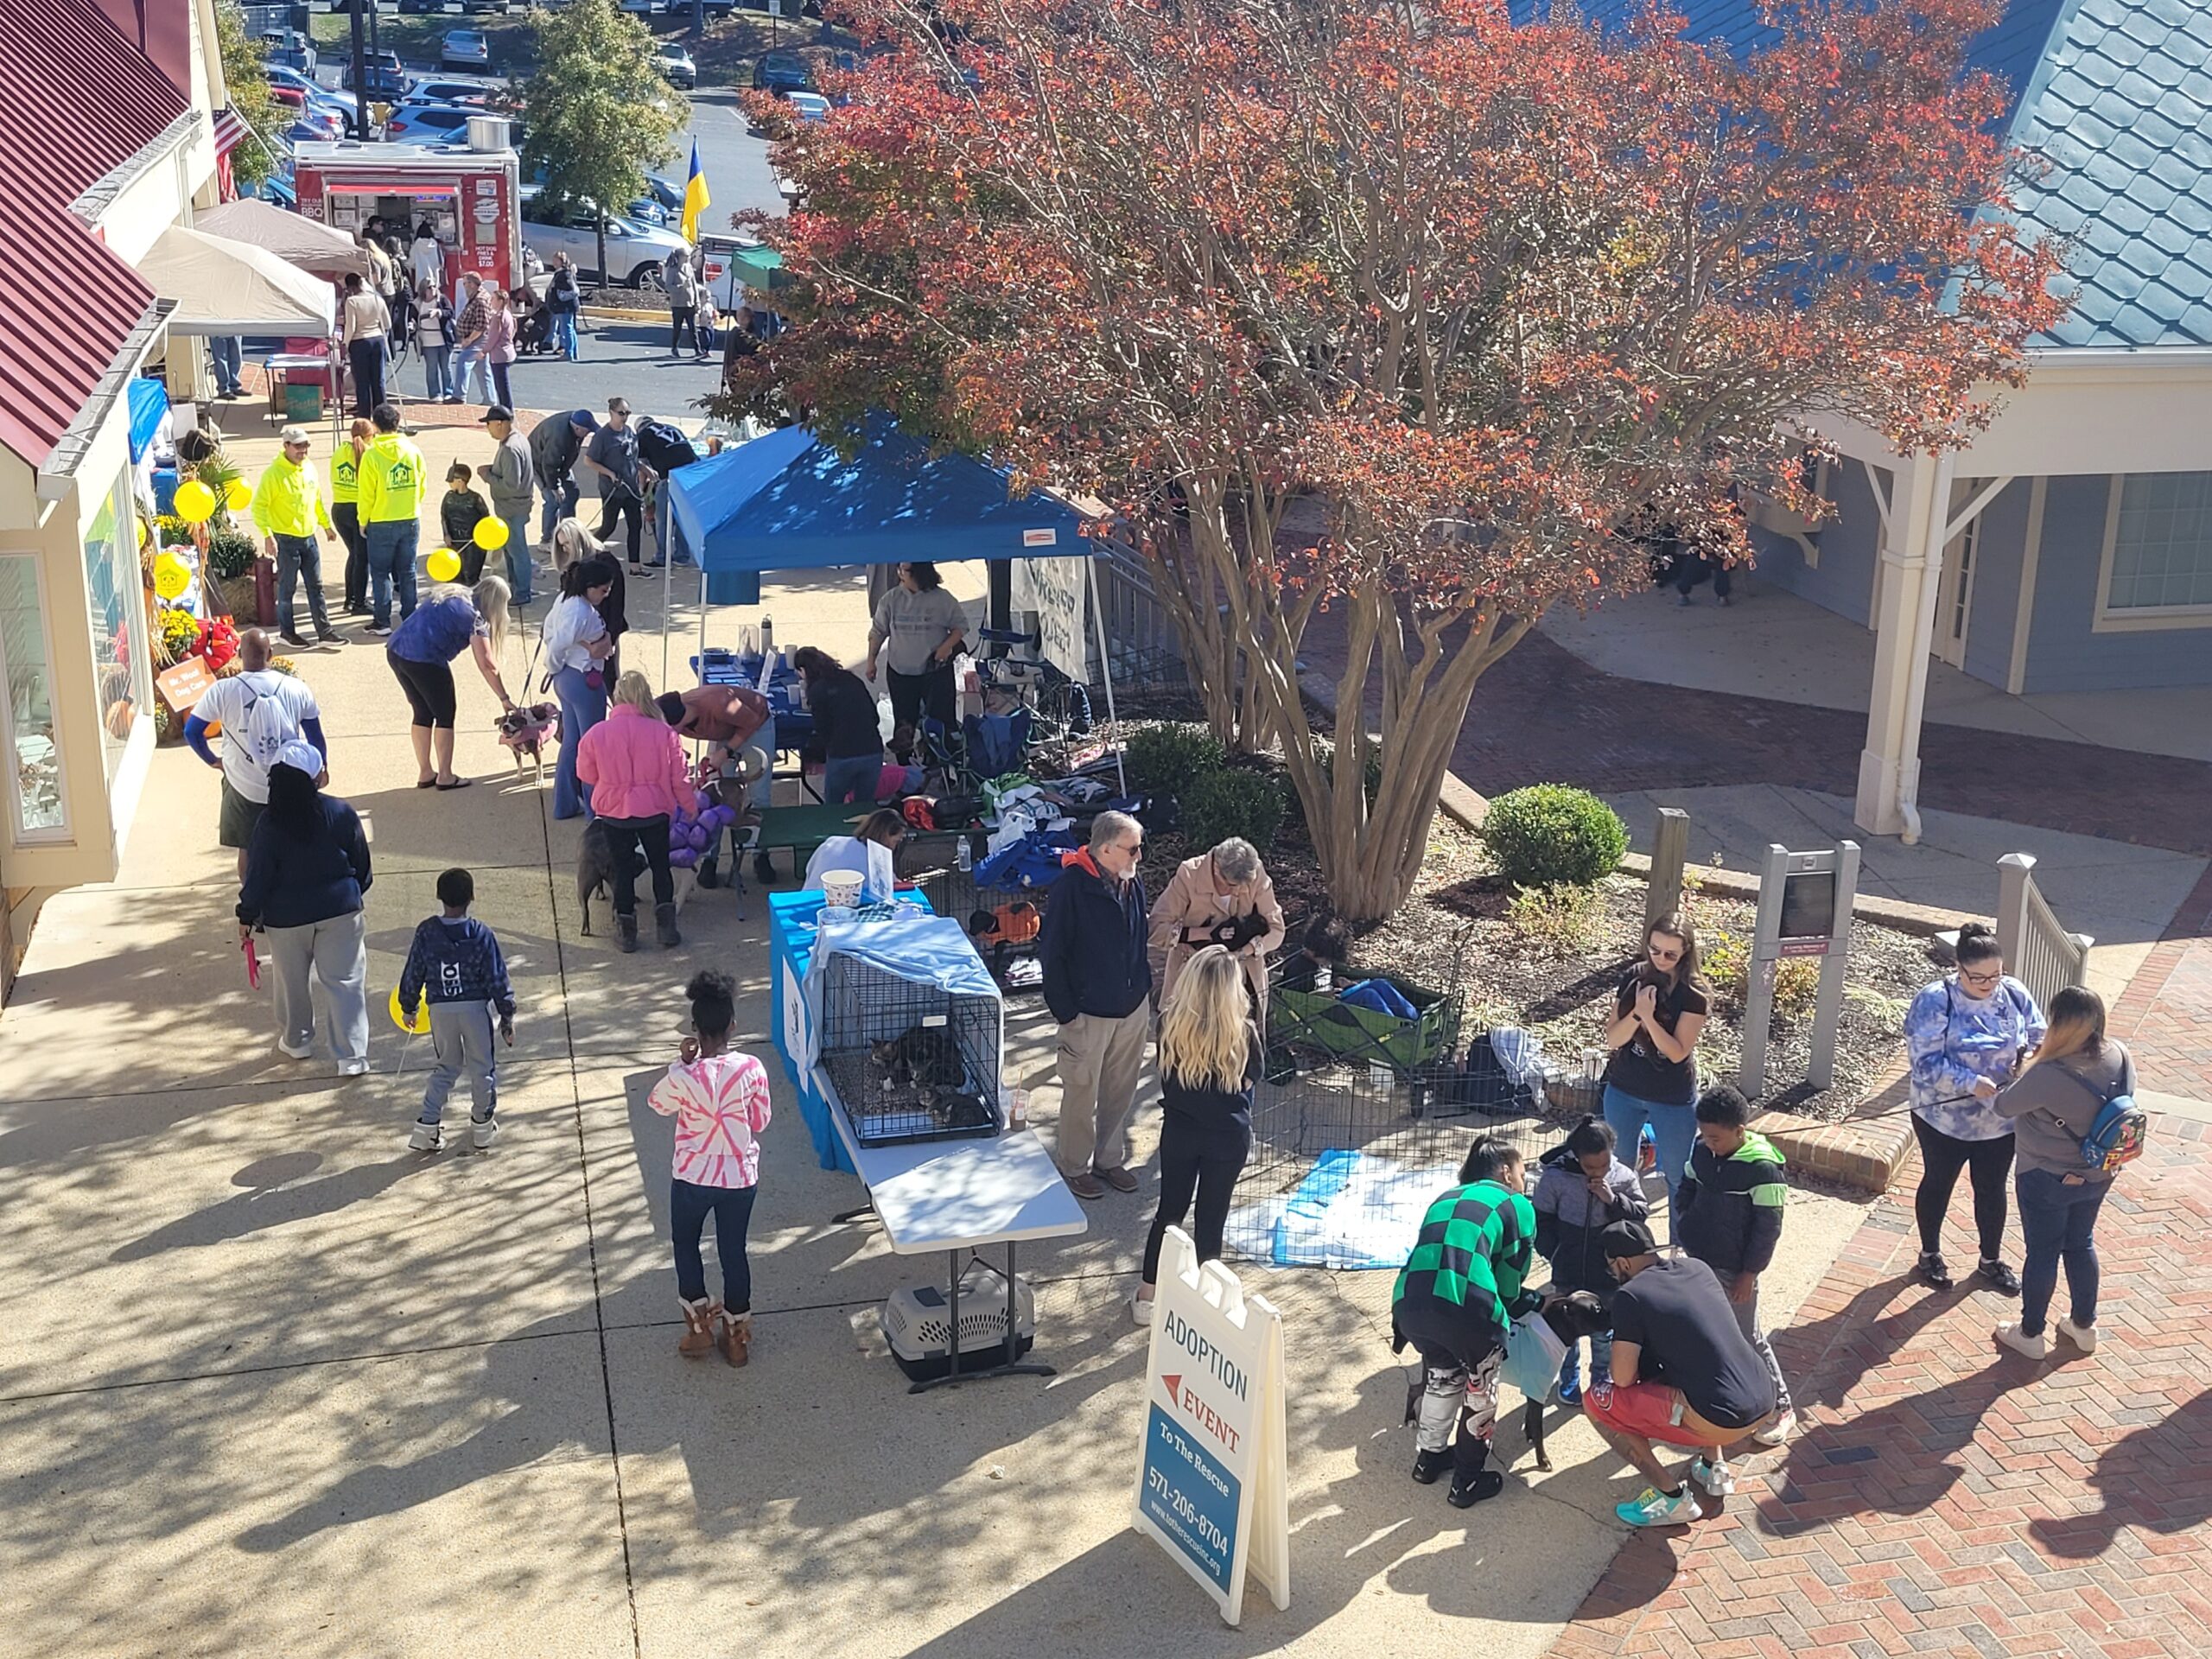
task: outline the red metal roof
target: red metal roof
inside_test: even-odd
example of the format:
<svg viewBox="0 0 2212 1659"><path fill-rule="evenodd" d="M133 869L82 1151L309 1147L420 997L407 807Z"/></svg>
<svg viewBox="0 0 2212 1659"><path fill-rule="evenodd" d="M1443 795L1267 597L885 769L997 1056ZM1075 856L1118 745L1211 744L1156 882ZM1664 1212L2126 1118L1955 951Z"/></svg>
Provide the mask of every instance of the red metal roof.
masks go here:
<svg viewBox="0 0 2212 1659"><path fill-rule="evenodd" d="M0 40L35 43L35 49L0 52L0 108L38 111L36 143L13 143L11 178L0 194L0 291L10 297L0 309L0 442L35 467L45 464L155 299L149 287L68 210L71 203L157 137L190 108L183 94L90 0L0 0Z"/></svg>

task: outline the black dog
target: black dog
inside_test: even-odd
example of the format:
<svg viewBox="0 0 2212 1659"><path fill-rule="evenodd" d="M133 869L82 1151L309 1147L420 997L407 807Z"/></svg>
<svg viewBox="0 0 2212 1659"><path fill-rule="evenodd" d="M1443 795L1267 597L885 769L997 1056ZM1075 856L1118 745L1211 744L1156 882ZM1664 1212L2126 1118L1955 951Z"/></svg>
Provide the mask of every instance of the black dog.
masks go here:
<svg viewBox="0 0 2212 1659"><path fill-rule="evenodd" d="M1594 1294L1586 1291L1572 1293L1544 1311L1543 1317L1554 1333L1571 1346L1580 1338L1602 1334L1610 1329L1610 1317ZM1550 1395L1549 1390L1543 1398L1529 1397L1522 1416L1524 1436L1535 1451L1537 1470L1547 1472L1552 1470L1544 1443L1544 1408Z"/></svg>

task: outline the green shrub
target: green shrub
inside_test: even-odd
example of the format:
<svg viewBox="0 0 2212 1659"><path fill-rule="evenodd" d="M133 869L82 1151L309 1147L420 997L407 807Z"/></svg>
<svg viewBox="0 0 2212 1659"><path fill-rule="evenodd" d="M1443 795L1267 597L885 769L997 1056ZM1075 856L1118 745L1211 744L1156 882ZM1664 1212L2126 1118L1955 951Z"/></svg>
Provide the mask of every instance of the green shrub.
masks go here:
<svg viewBox="0 0 2212 1659"><path fill-rule="evenodd" d="M1182 830L1192 848L1211 848L1232 836L1243 837L1262 853L1271 847L1284 815L1283 791L1275 779L1250 770L1224 769L1201 774L1179 796Z"/></svg>
<svg viewBox="0 0 2212 1659"><path fill-rule="evenodd" d="M251 570L258 550L256 543L243 532L226 527L214 531L211 537L207 556L207 567L219 580L231 580L245 575Z"/></svg>
<svg viewBox="0 0 2212 1659"><path fill-rule="evenodd" d="M1627 836L1621 820L1610 806L1586 791L1558 785L1541 785L1513 791L1491 802L1482 830L1484 842L1503 877L1516 887L1589 887L1615 868L1626 851Z"/></svg>
<svg viewBox="0 0 2212 1659"><path fill-rule="evenodd" d="M1125 770L1132 786L1141 791L1164 792L1182 799L1194 782L1201 777L1222 772L1230 762L1226 748L1205 725L1190 722L1171 722L1141 728L1128 737L1124 757Z"/></svg>
<svg viewBox="0 0 2212 1659"><path fill-rule="evenodd" d="M1370 745L1366 756L1363 780L1365 798L1370 808L1379 797L1382 770L1382 758L1379 748ZM1318 762L1333 787L1334 775L1335 745L1333 740L1326 737L1318 737L1313 740L1313 752Z"/></svg>
<svg viewBox="0 0 2212 1659"><path fill-rule="evenodd" d="M1726 1002L1740 1008L1747 1003L1751 968L1750 942L1734 932L1722 931L1707 935L1700 944L1700 972ZM1773 964L1775 974L1772 1002L1772 1014L1787 1023L1795 1023L1810 1016L1817 999L1821 960L1812 957L1778 958Z"/></svg>
<svg viewBox="0 0 2212 1659"><path fill-rule="evenodd" d="M1529 943L1560 955L1580 955L1595 942L1603 909L1594 887L1563 886L1523 888L1514 895L1508 907L1508 921L1516 933Z"/></svg>

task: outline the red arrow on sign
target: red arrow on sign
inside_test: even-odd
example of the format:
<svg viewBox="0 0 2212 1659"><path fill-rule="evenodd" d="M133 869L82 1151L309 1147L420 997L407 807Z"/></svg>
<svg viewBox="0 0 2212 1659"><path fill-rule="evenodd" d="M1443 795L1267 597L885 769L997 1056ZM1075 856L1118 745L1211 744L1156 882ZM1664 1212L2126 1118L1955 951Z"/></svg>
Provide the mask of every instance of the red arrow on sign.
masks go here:
<svg viewBox="0 0 2212 1659"><path fill-rule="evenodd" d="M1161 1379L1172 1407L1179 1402L1179 1374L1163 1374Z"/></svg>

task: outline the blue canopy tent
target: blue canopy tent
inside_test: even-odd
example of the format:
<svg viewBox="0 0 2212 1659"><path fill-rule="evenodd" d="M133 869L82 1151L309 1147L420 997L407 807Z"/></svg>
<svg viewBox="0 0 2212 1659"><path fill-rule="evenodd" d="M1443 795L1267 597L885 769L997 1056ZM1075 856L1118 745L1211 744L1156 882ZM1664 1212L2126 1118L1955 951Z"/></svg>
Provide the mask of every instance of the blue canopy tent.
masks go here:
<svg viewBox="0 0 2212 1659"><path fill-rule="evenodd" d="M707 606L758 603L761 571L887 563L1091 556L1095 544L1081 532L1089 515L1041 489L1014 499L1009 471L959 454L937 454L886 421L874 426L849 461L809 428L780 429L671 473L667 480L672 537L702 569L702 655ZM1108 660L1093 569L1086 564L1086 583L1103 667ZM1110 677L1106 688L1109 719L1115 718Z"/></svg>

